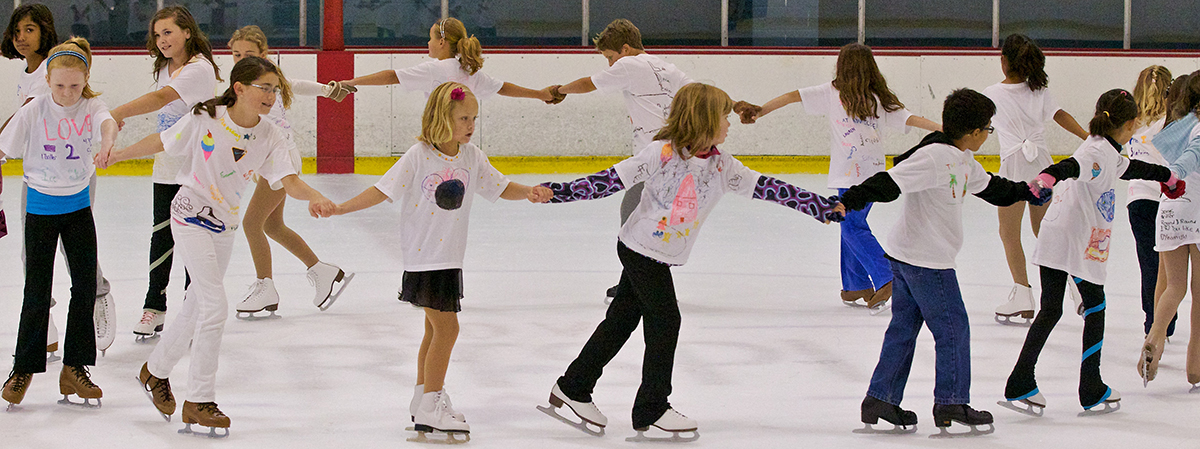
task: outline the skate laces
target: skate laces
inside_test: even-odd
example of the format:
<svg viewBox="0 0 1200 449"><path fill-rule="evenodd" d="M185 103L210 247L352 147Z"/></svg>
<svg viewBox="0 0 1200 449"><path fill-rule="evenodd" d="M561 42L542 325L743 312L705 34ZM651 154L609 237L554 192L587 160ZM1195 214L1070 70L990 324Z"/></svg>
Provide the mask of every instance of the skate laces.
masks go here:
<svg viewBox="0 0 1200 449"><path fill-rule="evenodd" d="M169 380L155 377L151 374L145 385L148 391L151 391L152 395L155 397L165 401L166 399L170 398L170 389Z"/></svg>
<svg viewBox="0 0 1200 449"><path fill-rule="evenodd" d="M75 379L75 381L85 388L99 388L89 379L89 373L86 367L82 366L68 366L68 368Z"/></svg>
<svg viewBox="0 0 1200 449"><path fill-rule="evenodd" d="M155 319L157 313L150 311L146 310L148 311L144 311L142 318L140 320L140 324L148 325L153 323Z"/></svg>
<svg viewBox="0 0 1200 449"><path fill-rule="evenodd" d="M311 286L316 286L317 284L318 273L314 270L309 270L307 274L307 279Z"/></svg>
<svg viewBox="0 0 1200 449"><path fill-rule="evenodd" d="M206 403L197 403L197 411L204 413L208 413L214 417L225 417L226 415L220 411L215 402L210 402Z"/></svg>
<svg viewBox="0 0 1200 449"><path fill-rule="evenodd" d="M265 282L261 279L257 279L251 284L249 286L247 294L247 299L260 295L264 287Z"/></svg>
<svg viewBox="0 0 1200 449"><path fill-rule="evenodd" d="M11 371L10 376L6 384L12 383L12 391L20 392L25 390L32 376L27 374Z"/></svg>

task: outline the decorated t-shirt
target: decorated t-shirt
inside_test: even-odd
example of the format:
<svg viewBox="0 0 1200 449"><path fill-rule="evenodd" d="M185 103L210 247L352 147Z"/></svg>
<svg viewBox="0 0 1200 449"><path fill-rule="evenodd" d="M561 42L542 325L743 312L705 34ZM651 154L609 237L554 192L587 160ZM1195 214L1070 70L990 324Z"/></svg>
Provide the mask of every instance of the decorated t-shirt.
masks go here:
<svg viewBox="0 0 1200 449"><path fill-rule="evenodd" d="M901 214L887 238L886 253L893 258L911 265L932 269L952 269L963 242L962 217L963 203L967 196L982 192L992 178L975 159L973 153L942 143L934 143L918 149L907 159L897 164L887 172L903 194L904 203Z"/></svg>
<svg viewBox="0 0 1200 449"><path fill-rule="evenodd" d="M202 56L196 56L186 64L172 73L169 69L169 65L163 67L158 74L156 89L170 87L181 97L158 109L156 132L165 131L186 115L191 114L192 108L195 104L212 99L215 95L217 82L212 64ZM165 153L156 154L152 172L152 182L162 184L176 184L176 175L181 169L183 161Z"/></svg>
<svg viewBox="0 0 1200 449"><path fill-rule="evenodd" d="M706 158L692 157L685 160L674 151L669 141L654 141L632 157L617 163L614 167L623 185L630 186L645 181L639 204L619 232L618 239L632 250L657 261L672 265L684 265L706 219L724 193L732 193L748 198L752 198L761 175L725 152Z"/></svg>
<svg viewBox="0 0 1200 449"><path fill-rule="evenodd" d="M24 104L27 99L33 97L48 95L50 94L49 85L47 81L46 60L44 60L38 66L33 73L26 73L23 69L19 76L17 87L17 93L18 105Z"/></svg>
<svg viewBox="0 0 1200 449"><path fill-rule="evenodd" d="M486 155L476 146L469 143L460 145L458 155L451 157L424 143L417 143L408 150L384 175L374 186L391 201L401 204L400 234L404 271L415 272L462 268L465 253L470 209L476 194L494 203L509 185L509 179L491 166ZM460 207L450 210L438 206L438 188L444 183L462 183L463 194Z"/></svg>
<svg viewBox="0 0 1200 449"><path fill-rule="evenodd" d="M886 162L884 150L881 140L884 129L908 132L906 121L914 114L903 108L888 113L881 108L877 108L877 117L869 117L865 120L850 117L841 102L838 90L829 82L820 85L799 89L805 111L810 114L826 116L830 124L831 146L828 188L847 188L859 184L864 180L874 174L885 170Z"/></svg>
<svg viewBox="0 0 1200 449"><path fill-rule="evenodd" d="M81 192L87 187L94 172L93 151L98 150L101 140L101 122L112 119L104 102L98 98L87 99L83 98L70 107L62 107L55 103L49 94L33 97L30 103L18 109L0 136L0 151L9 157L23 157L24 181L32 189L43 194L53 196L70 196Z"/></svg>
<svg viewBox="0 0 1200 449"><path fill-rule="evenodd" d="M672 64L668 63L653 55L643 53L638 55L622 57L607 69L592 76L591 81L599 91L607 93L622 93L633 129L631 152L638 152L650 143L658 130L664 126L676 91L685 85L693 82L689 77Z"/></svg>
<svg viewBox="0 0 1200 449"><path fill-rule="evenodd" d="M1105 137L1090 136L1071 157L1079 164L1079 178L1059 181L1054 188L1053 198L1041 224L1041 228L1031 261L1036 265L1060 270L1095 284L1104 284L1106 275L1105 262L1109 259L1112 225L1116 207L1114 183L1129 168L1129 160L1117 152Z"/></svg>
<svg viewBox="0 0 1200 449"><path fill-rule="evenodd" d="M484 101L493 97L500 91L503 86L504 82L479 71L472 75L463 70L458 59L454 58L441 60L429 61L408 68L395 70L399 88L408 91L419 91L428 97L436 87L446 82L453 81L467 86L479 101Z"/></svg>
<svg viewBox="0 0 1200 449"><path fill-rule="evenodd" d="M1154 145L1152 139L1163 129L1165 118L1160 119L1136 130L1126 146L1130 159L1166 166L1168 163ZM1159 201L1161 194L1160 183L1152 181L1138 180L1130 180L1128 190L1128 203L1141 199Z"/></svg>
<svg viewBox="0 0 1200 449"><path fill-rule="evenodd" d="M181 161L182 167L173 183L182 185L171 206L172 218L179 223L199 227L218 233L236 229L240 220L242 196L246 186L256 173L272 184L278 184L285 176L296 174L290 156L294 144L271 120L262 119L252 128L241 128L228 117L226 107L219 106L214 119L203 112L199 115L189 113L160 135L165 152Z"/></svg>
<svg viewBox="0 0 1200 449"><path fill-rule="evenodd" d="M991 120L1000 145L1000 155L1002 159L1020 153L1028 161L1034 161L1039 154L1044 152L1048 155L1049 151L1044 138L1045 122L1050 121L1060 108L1054 100L1047 87L1034 91L1030 89L1027 83L1010 84L998 83L984 89L983 94L991 99L996 104L996 113Z"/></svg>

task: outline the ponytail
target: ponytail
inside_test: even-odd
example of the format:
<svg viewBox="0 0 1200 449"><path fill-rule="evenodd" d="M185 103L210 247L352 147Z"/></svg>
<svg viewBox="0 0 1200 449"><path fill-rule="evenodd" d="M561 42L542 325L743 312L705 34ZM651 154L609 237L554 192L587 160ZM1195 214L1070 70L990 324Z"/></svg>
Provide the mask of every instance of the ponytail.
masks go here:
<svg viewBox="0 0 1200 449"><path fill-rule="evenodd" d="M1131 120L1136 120L1138 116L1138 107L1131 94L1123 89L1113 89L1103 93L1097 102L1094 116L1089 123L1089 134L1095 136L1108 136Z"/></svg>
<svg viewBox="0 0 1200 449"><path fill-rule="evenodd" d="M1007 37L1002 47L1001 52L1008 64L1008 69L1010 73L1025 81L1031 91L1036 91L1048 87L1048 77L1044 69L1045 63L1045 55L1037 44L1027 36L1020 34L1014 34Z"/></svg>
<svg viewBox="0 0 1200 449"><path fill-rule="evenodd" d="M458 58L461 69L472 76L483 67L482 47L478 39L473 35L468 37L464 24L456 18L448 17L438 23L442 37L446 40L452 50L452 55Z"/></svg>
<svg viewBox="0 0 1200 449"><path fill-rule="evenodd" d="M1171 82L1171 72L1163 66L1153 65L1144 69L1139 75L1138 80L1133 91L1134 98L1138 105L1138 112L1139 125L1146 125L1164 116L1166 112L1166 98Z"/></svg>
<svg viewBox="0 0 1200 449"><path fill-rule="evenodd" d="M205 111L211 118L215 118L218 106L232 107L238 101L234 86L239 83L245 86L249 86L266 73L275 73L279 79L279 85L284 107L290 106L292 95L289 82L284 76L281 70L267 59L251 56L247 56L235 64L230 74L230 85L220 96L197 104L192 108L192 114L197 115Z"/></svg>

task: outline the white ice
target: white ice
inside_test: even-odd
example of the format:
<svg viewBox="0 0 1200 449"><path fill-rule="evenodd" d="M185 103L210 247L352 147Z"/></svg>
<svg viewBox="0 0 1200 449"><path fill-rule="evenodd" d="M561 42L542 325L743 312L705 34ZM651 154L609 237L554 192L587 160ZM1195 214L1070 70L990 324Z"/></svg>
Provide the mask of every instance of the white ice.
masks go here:
<svg viewBox="0 0 1200 449"><path fill-rule="evenodd" d="M671 405L700 423L701 438L685 447L948 447L967 444L980 448L1091 447L1196 447L1200 394L1189 395L1183 369L1190 320L1185 315L1166 350L1158 379L1144 389L1134 367L1143 336L1138 269L1125 208L1116 215L1109 266L1107 327L1103 357L1104 380L1124 396L1120 412L1081 419L1077 396L1082 320L1069 312L1062 319L1041 356L1037 378L1049 405L1044 418L1031 418L996 406L1027 329L995 324L992 310L1007 297L1011 283L997 234L996 209L973 197L965 207L966 244L958 259L958 274L972 325L972 405L996 415L996 433L966 441L932 440L933 340L922 332L903 406L918 413L920 430L913 436L858 435L859 411L890 315L871 316L838 300L838 228L774 204L727 196L711 216L687 265L672 270L684 320L675 365ZM0 446L16 448L308 447L420 447L405 441L417 348L423 332L423 314L395 298L402 270L397 233L398 206L390 203L347 216L318 220L307 217L303 202L289 199L286 220L322 258L358 274L341 299L326 313L313 308L303 265L279 246L273 248L282 319L252 322L233 319L233 307L255 276L244 238L239 235L225 282L231 306L218 371L218 404L232 419L231 437L220 442L179 435L179 414L165 424L134 380L153 344L134 344L133 325L140 315L146 289L151 187L149 178L101 177L95 207L101 263L117 302L117 341L91 372L105 393L101 410L85 410L57 405L57 362L35 377L19 412L0 413ZM618 280L620 266L615 254L619 198L563 205L532 205L526 202L475 202L465 267L466 299L446 386L473 429L470 448L631 447L630 409L639 381L643 346L639 329L604 373L593 396L610 420L608 436L596 439L534 410L604 316L603 291ZM23 287L20 263L19 178L4 179L10 235L0 241L0 346L14 348ZM373 183L375 176L313 175L304 179L336 201L348 199ZM60 255L55 276L55 321L64 330L69 283ZM875 205L870 222L880 240L886 239L900 202ZM177 263L169 293L168 328L180 304L183 274ZM788 175L782 179L825 194L823 175ZM186 399L187 357L170 375L178 401ZM523 184L574 176L513 176ZM1025 225L1025 248L1030 255L1034 239ZM1028 267L1037 294L1037 268ZM1125 185L1116 188L1123 206Z"/></svg>

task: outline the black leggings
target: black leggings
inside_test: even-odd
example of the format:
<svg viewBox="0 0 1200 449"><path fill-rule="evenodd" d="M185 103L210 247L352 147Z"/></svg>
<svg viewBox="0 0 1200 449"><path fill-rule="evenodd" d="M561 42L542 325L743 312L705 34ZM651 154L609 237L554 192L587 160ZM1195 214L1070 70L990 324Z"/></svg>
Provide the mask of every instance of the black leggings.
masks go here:
<svg viewBox="0 0 1200 449"><path fill-rule="evenodd" d="M1006 398L1011 399L1023 397L1037 389L1034 371L1037 360L1051 332L1063 314L1063 301L1068 273L1056 269L1041 267L1040 272L1042 292L1041 307L1029 330L1016 365L1008 379L1005 392ZM1102 382L1100 371L1100 362L1104 331L1105 307L1105 297L1102 285L1095 284L1070 276L1077 285L1084 304L1083 348L1078 391L1081 405L1091 407L1104 400L1109 387Z"/></svg>
<svg viewBox="0 0 1200 449"><path fill-rule="evenodd" d="M46 351L55 255L59 239L61 238L71 279L71 298L69 303L63 363L68 366L95 366L96 351L93 315L96 296L96 234L91 207L74 212L56 215L25 214L26 277L14 365L14 371L21 373L40 373L46 371Z"/></svg>
<svg viewBox="0 0 1200 449"><path fill-rule="evenodd" d="M1134 201L1128 204L1129 220L1135 241L1141 276L1141 296L1142 308L1145 314L1144 327L1144 334L1148 334L1153 324L1154 316L1154 296L1157 284L1157 278L1159 267L1159 253L1154 250L1158 218L1159 201L1142 199ZM1177 319L1177 314L1168 326L1167 336L1173 336Z"/></svg>
<svg viewBox="0 0 1200 449"><path fill-rule="evenodd" d="M181 185L153 183L153 225L149 257L149 285L145 301L144 308L166 312L167 304L166 292L169 282L172 265L174 242L170 227L170 206ZM185 271L185 289L191 282Z"/></svg>

